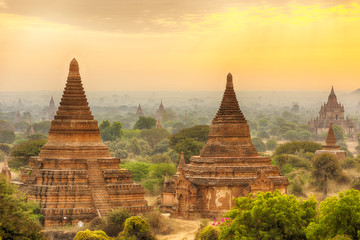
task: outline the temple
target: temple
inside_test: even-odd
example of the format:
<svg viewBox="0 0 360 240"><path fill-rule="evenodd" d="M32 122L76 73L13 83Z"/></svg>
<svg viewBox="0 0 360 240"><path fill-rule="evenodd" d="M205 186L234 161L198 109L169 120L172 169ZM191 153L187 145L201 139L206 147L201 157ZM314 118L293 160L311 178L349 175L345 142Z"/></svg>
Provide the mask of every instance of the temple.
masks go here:
<svg viewBox="0 0 360 240"><path fill-rule="evenodd" d="M327 131L330 123L340 126L345 132L345 133L350 135L354 133L355 129L355 126L353 122L347 118L345 120L344 113L344 106L340 103L338 103L333 87L332 87L330 95L328 97L328 102L323 104L319 112L319 116L314 119L311 119L308 124L313 128L314 132L318 133L322 133Z"/></svg>
<svg viewBox="0 0 360 240"><path fill-rule="evenodd" d="M190 163L186 164L182 153L176 174L169 181L164 183L164 190L162 194L162 209L171 212L173 216L186 218L201 217L208 217L217 216L230 209L233 205L232 199L235 197L246 196L250 193L273 191L277 188L281 193L286 193L289 183L286 177L280 176L278 167L270 164L271 160L266 157L262 157L258 155L257 151L251 141L250 135L249 126L244 116L239 107L235 92L233 86L232 75L229 73L227 77L226 89L219 109L210 126L208 141L201 151L199 156L194 156L190 158Z"/></svg>
<svg viewBox="0 0 360 240"><path fill-rule="evenodd" d="M157 122L155 126L155 128L162 128L162 126L159 118L158 117Z"/></svg>
<svg viewBox="0 0 360 240"><path fill-rule="evenodd" d="M97 216L105 216L113 208L122 208L132 212L143 212L151 210L144 198L145 192L141 186L131 181L131 174L128 170L119 168L120 159L111 157L107 146L101 142L100 133L97 122L92 115L82 84L77 61L73 59L70 64L69 74L60 104L49 131L48 141L42 148L38 156L30 158L30 169L21 173L21 179L23 183L23 188L27 193L28 199L38 201L40 205L40 211L44 216L44 225L49 226L70 224L74 225L81 221L85 223Z"/></svg>
<svg viewBox="0 0 360 240"><path fill-rule="evenodd" d="M332 125L332 123L331 122L328 130L328 134L326 138L326 145L322 146L322 150L317 150L315 153L315 155L319 155L323 153L329 153L335 155L337 159L342 160L346 160L347 158L347 152L343 150L340 150L340 146L337 146L336 144L336 140Z"/></svg>
<svg viewBox="0 0 360 240"><path fill-rule="evenodd" d="M51 97L51 98L48 109L47 110L47 117L49 120L53 120L56 113L57 109L55 105L53 97Z"/></svg>
<svg viewBox="0 0 360 240"><path fill-rule="evenodd" d="M140 105L140 103L137 109L136 114L138 116L144 116L143 110L142 109Z"/></svg>
<svg viewBox="0 0 360 240"><path fill-rule="evenodd" d="M166 111L163 105L162 100L161 103L156 113L156 117L159 119L161 119L164 115L165 113L166 115Z"/></svg>

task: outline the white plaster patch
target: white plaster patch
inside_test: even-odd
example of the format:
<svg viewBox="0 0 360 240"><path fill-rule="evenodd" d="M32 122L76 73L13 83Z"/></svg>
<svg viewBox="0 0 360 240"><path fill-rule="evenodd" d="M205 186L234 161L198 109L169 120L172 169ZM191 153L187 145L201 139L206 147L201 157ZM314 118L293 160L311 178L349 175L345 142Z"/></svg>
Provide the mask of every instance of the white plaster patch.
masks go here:
<svg viewBox="0 0 360 240"><path fill-rule="evenodd" d="M223 198L225 199L228 194L229 204L230 207L231 205L231 190L228 188L221 188L223 189L218 189L214 190L216 191L216 197L215 201L216 207L220 207L224 204L219 201L222 197Z"/></svg>

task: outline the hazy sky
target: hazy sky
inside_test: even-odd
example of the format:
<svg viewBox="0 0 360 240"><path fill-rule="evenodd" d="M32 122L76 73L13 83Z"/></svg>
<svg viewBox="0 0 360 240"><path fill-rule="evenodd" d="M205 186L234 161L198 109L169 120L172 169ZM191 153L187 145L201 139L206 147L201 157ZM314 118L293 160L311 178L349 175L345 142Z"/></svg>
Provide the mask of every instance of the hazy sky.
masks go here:
<svg viewBox="0 0 360 240"><path fill-rule="evenodd" d="M329 90L333 84L336 90L354 90L360 87L360 0L346 1L304 0L292 1L280 0L266 1L246 0L49 0L0 0L0 91L62 90L67 76L68 65L73 57L78 60L85 90L223 90L227 73L232 72L236 90Z"/></svg>

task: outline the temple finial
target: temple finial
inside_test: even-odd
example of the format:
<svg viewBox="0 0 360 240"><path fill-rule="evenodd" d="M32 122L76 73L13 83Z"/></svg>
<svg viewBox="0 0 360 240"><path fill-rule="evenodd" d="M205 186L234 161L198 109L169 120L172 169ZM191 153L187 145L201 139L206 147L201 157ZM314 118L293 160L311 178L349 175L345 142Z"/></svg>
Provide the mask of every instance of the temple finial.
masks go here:
<svg viewBox="0 0 360 240"><path fill-rule="evenodd" d="M231 73L228 73L227 77L227 81L226 88L233 88L233 78Z"/></svg>
<svg viewBox="0 0 360 240"><path fill-rule="evenodd" d="M74 58L73 58L70 64L69 70L70 74L72 73L79 74L79 66L77 60Z"/></svg>
<svg viewBox="0 0 360 240"><path fill-rule="evenodd" d="M179 174L181 173L183 168L185 164L184 154L182 150L179 163L177 170L177 173L175 174Z"/></svg>

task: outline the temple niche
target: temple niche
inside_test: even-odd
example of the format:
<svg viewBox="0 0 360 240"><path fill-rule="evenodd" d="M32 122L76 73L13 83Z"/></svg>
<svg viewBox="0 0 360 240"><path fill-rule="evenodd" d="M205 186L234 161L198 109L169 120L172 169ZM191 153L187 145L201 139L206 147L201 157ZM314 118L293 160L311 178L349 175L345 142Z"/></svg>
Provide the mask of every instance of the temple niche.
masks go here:
<svg viewBox="0 0 360 240"><path fill-rule="evenodd" d="M336 140L334 132L332 127L332 123L331 122L328 130L328 134L326 138L326 145L322 146L322 149L315 152L315 155L319 155L323 153L329 153L335 155L337 159L342 160L346 160L347 158L347 152L343 150L340 150L340 146L337 146L336 144Z"/></svg>
<svg viewBox="0 0 360 240"><path fill-rule="evenodd" d="M107 146L102 143L98 123L92 115L82 84L77 61L73 59L70 64L69 74L60 104L50 128L47 142L42 148L38 156L30 158L30 169L24 170L20 177L23 184L22 188L27 192L28 199L38 201L40 205L40 211L44 216L44 225L49 226L70 224L74 225L81 221L85 223L90 221L97 216L105 216L113 208L122 208L132 212L145 212L151 210L144 198L145 192L141 186L131 181L131 174L128 170L119 168L120 159L111 157Z"/></svg>
<svg viewBox="0 0 360 240"><path fill-rule="evenodd" d="M330 94L328 97L328 102L323 104L320 109L319 116L314 119L311 119L308 124L312 127L315 132L319 134L328 131L330 123L340 126L345 132L345 133L350 135L355 132L355 124L347 117L345 120L344 113L344 106L340 103L337 102L337 98L334 91L333 86Z"/></svg>
<svg viewBox="0 0 360 240"><path fill-rule="evenodd" d="M187 218L200 217L210 217L219 215L233 207L233 203L232 199L235 197L246 196L250 193L273 191L277 189L282 193L286 193L289 183L286 177L280 176L278 167L270 165L271 159L259 156L257 151L251 141L250 135L249 126L244 116L239 107L233 87L232 75L229 73L227 77L226 89L219 109L210 126L208 141L201 151L199 156L194 156L190 158L190 163L186 164L182 153L176 174L170 180L166 179L162 196L162 209L171 212L174 216Z"/></svg>

